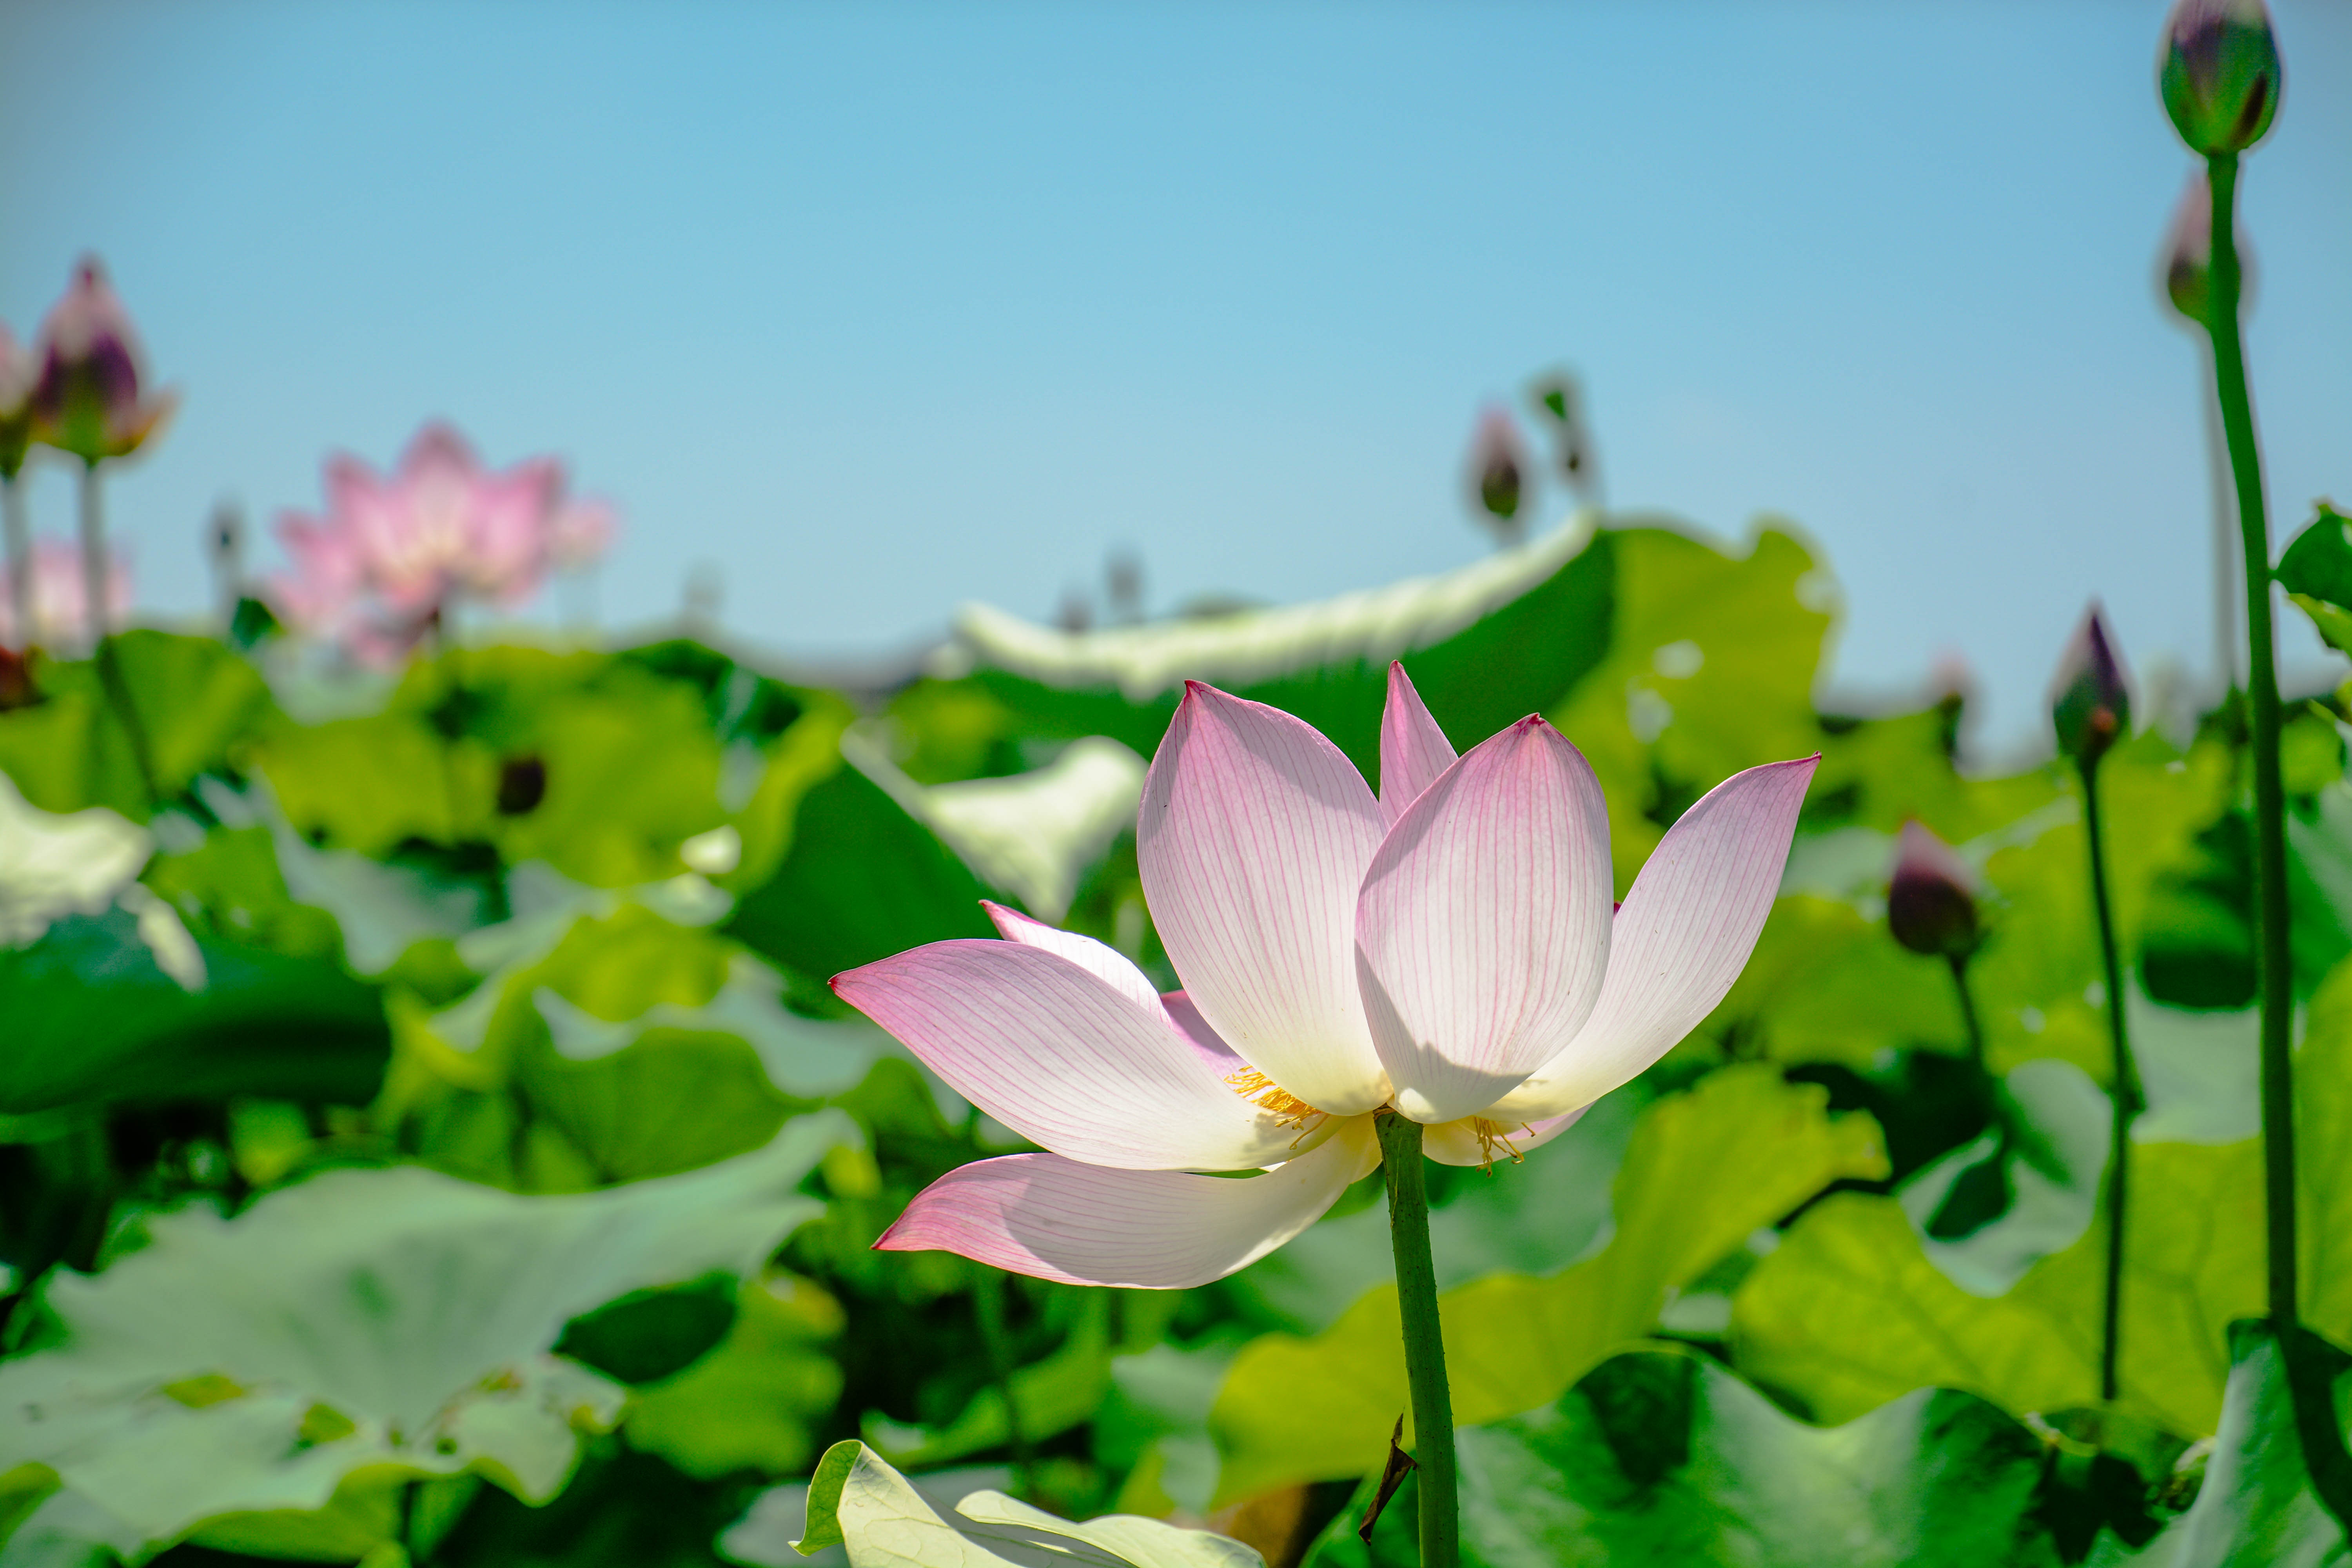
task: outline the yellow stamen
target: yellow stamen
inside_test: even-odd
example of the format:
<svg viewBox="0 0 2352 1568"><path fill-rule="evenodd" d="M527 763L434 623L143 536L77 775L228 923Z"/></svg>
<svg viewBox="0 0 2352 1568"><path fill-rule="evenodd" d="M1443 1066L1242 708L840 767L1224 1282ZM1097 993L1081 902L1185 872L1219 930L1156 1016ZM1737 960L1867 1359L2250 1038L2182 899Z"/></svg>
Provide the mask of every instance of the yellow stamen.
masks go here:
<svg viewBox="0 0 2352 1568"><path fill-rule="evenodd" d="M1304 1128L1310 1118L1319 1118L1326 1114L1284 1089L1256 1068L1246 1068L1225 1076L1224 1081L1245 1100L1269 1111L1280 1123Z"/></svg>
<svg viewBox="0 0 2352 1568"><path fill-rule="evenodd" d="M1471 1129L1480 1146L1485 1169L1491 1173L1497 1147L1515 1163L1524 1163L1524 1154L1508 1142L1515 1134L1503 1124L1485 1118L1473 1117L1471 1121ZM1516 1128L1516 1134L1532 1136L1527 1124L1521 1123Z"/></svg>

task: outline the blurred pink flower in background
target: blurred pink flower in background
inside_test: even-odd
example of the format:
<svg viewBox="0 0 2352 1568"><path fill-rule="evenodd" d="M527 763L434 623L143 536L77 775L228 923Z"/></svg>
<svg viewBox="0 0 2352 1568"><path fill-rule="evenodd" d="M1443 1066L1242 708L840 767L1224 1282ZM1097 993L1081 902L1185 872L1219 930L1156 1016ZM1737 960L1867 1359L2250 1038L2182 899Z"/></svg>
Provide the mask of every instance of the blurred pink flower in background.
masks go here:
<svg viewBox="0 0 2352 1568"><path fill-rule="evenodd" d="M91 463L128 456L146 441L176 405L176 393L142 394L142 353L127 312L95 258L83 258L68 290L44 321L35 351L39 368L29 396L34 438Z"/></svg>
<svg viewBox="0 0 2352 1568"><path fill-rule="evenodd" d="M278 530L295 568L271 582L272 603L296 629L338 640L353 655L372 663L394 662L439 624L446 608L466 598L509 607L530 597L551 571L578 570L606 550L617 528L609 506L569 500L563 466L554 458L532 458L502 471L488 470L455 427L435 421L417 432L391 475L380 475L355 458L340 455L328 461L325 482L329 507L320 516L288 512Z"/></svg>
<svg viewBox="0 0 2352 1568"><path fill-rule="evenodd" d="M87 641L87 605L80 551L69 541L47 537L32 544L28 581L31 626L22 626L16 606L19 600L13 572L0 567L0 645L17 649L34 643L49 648L79 647ZM130 563L118 552L109 562L107 597L110 622L118 623L130 608L133 595Z"/></svg>

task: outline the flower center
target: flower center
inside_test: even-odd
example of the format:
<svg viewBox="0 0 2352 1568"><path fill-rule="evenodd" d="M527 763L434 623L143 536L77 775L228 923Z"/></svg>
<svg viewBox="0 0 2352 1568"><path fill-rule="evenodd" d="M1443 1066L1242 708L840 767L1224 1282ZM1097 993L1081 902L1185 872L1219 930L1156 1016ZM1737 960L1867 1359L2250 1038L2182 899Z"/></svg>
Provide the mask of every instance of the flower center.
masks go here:
<svg viewBox="0 0 2352 1568"><path fill-rule="evenodd" d="M1246 1068L1225 1076L1223 1080L1245 1100L1271 1112L1280 1123L1303 1128L1310 1118L1318 1118L1327 1114L1286 1091L1255 1068Z"/></svg>

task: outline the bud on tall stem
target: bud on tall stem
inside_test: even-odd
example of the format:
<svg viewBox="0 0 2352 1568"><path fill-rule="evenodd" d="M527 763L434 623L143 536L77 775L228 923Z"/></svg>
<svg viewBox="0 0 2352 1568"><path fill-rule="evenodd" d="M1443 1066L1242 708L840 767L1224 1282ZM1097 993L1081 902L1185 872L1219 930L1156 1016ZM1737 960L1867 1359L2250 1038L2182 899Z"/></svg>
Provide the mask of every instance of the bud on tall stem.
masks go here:
<svg viewBox="0 0 2352 1568"><path fill-rule="evenodd" d="M2179 0L2168 21L2159 71L2160 93L2174 125L2192 151L2207 155L2244 151L2263 137L2274 116L2282 81L2281 65L2270 16L2263 0Z"/></svg>
<svg viewBox="0 0 2352 1568"><path fill-rule="evenodd" d="M2130 727L2129 700L2125 673L2108 635L2099 605L2093 603L2063 657L2052 690L2053 714L2060 752L2081 766L2091 767Z"/></svg>

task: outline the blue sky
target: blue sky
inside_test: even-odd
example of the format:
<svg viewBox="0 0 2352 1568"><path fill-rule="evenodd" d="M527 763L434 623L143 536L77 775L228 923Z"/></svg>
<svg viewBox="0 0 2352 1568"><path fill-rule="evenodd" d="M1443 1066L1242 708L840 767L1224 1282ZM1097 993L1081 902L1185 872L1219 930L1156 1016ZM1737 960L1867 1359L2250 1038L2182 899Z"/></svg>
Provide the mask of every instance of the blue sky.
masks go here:
<svg viewBox="0 0 2352 1568"><path fill-rule="evenodd" d="M185 407L169 439L111 492L148 605L191 609L205 599L197 527L216 496L238 496L258 521L317 500L320 460L339 447L386 464L425 416L453 416L499 463L551 449L623 510L628 532L598 588L608 622L668 613L696 563L720 568L730 626L803 653L876 651L937 629L971 596L1044 618L1118 546L1140 552L1154 607L1213 590L1290 601L1458 565L1488 548L1459 501L1460 455L1479 405L1558 363L1585 376L1610 500L1736 535L1763 511L1801 523L1846 586L1839 684L1886 689L1957 652L1979 673L1995 740L2034 723L2046 673L2087 595L2105 595L2133 659L2210 664L2207 496L2194 345L2155 305L2152 258L2189 164L2154 98L2158 0L2093 4L995 5L250 4L15 0L0 14L0 317L29 332L84 247L102 253ZM2277 130L2250 161L2243 207L2260 272L2250 345L2282 539L2319 494L2352 489L2352 6L2279 0L2287 82ZM70 494L59 471L36 486L37 524L67 528Z"/></svg>

